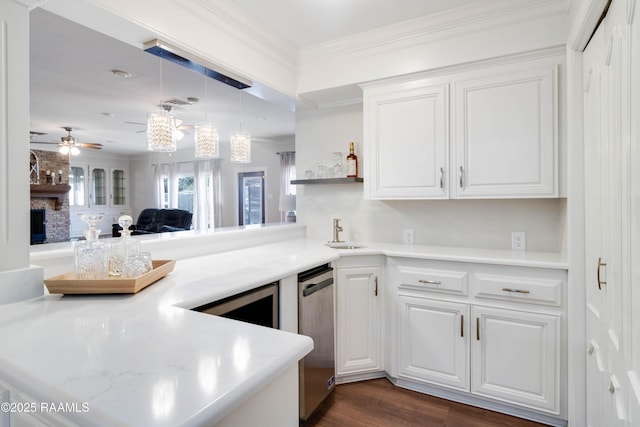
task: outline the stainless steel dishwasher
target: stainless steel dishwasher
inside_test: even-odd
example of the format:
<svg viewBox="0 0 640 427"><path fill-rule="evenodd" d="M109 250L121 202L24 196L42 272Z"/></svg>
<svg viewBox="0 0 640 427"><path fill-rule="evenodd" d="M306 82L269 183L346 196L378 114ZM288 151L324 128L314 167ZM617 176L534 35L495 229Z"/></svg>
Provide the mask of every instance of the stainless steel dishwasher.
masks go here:
<svg viewBox="0 0 640 427"><path fill-rule="evenodd" d="M300 363L300 419L306 420L335 388L334 339L334 288L333 269L328 263L298 274L298 295L299 333L311 337L314 342L314 348Z"/></svg>

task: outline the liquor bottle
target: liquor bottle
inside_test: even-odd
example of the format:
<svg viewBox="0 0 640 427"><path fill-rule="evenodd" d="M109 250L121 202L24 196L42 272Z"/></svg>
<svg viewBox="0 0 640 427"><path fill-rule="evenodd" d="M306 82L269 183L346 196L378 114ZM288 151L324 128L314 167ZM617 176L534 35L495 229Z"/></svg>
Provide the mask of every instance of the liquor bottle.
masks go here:
<svg viewBox="0 0 640 427"><path fill-rule="evenodd" d="M350 141L350 146L349 148L350 152L347 158L347 177L358 177L358 159L354 152L354 143Z"/></svg>

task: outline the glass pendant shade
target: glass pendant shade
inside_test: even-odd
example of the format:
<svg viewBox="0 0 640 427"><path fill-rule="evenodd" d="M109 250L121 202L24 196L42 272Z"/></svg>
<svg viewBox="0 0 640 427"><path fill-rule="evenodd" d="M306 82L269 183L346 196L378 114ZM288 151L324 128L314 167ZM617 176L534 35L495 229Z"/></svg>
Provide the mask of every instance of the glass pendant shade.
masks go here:
<svg viewBox="0 0 640 427"><path fill-rule="evenodd" d="M231 134L230 141L231 154L230 159L231 162L242 163L251 163L251 135L247 132L239 131Z"/></svg>
<svg viewBox="0 0 640 427"><path fill-rule="evenodd" d="M69 146L66 145L62 145L59 149L59 153L65 155L67 155L68 154L70 150Z"/></svg>
<svg viewBox="0 0 640 427"><path fill-rule="evenodd" d="M71 155L75 155L74 156L79 154L80 152L80 151L77 147L73 146L70 149L70 151Z"/></svg>
<svg viewBox="0 0 640 427"><path fill-rule="evenodd" d="M216 128L210 124L204 124L194 126L195 150L195 158L219 158L219 136Z"/></svg>
<svg viewBox="0 0 640 427"><path fill-rule="evenodd" d="M164 113L149 113L147 120L147 129L148 151L167 152L172 152L176 151L176 124L174 116Z"/></svg>

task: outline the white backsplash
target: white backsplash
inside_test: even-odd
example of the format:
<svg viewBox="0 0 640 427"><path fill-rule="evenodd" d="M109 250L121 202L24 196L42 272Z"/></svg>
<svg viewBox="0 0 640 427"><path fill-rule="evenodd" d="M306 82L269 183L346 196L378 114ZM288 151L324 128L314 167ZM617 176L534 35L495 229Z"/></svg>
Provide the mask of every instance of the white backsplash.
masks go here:
<svg viewBox="0 0 640 427"><path fill-rule="evenodd" d="M564 223L566 199L506 200L453 200L413 201L380 201L363 199L362 184L343 184L339 185L307 185L298 189L298 222L307 225L307 236L329 241L332 237L332 218L340 218L344 230L341 234L342 240L402 243L402 229L409 228L414 230L415 244L498 249L511 249L511 231L526 231L527 251L539 251L562 252L564 247L565 231Z"/></svg>

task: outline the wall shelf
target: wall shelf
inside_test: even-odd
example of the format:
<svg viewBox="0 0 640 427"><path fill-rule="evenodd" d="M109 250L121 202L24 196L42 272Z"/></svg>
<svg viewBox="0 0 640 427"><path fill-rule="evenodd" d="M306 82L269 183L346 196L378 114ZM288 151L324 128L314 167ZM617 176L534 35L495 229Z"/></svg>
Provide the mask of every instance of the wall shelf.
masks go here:
<svg viewBox="0 0 640 427"><path fill-rule="evenodd" d="M30 184L30 190L31 198L49 198L55 200L55 205L54 209L59 210L62 206L67 194L71 189L70 185L66 184L59 184L55 185L51 184Z"/></svg>
<svg viewBox="0 0 640 427"><path fill-rule="evenodd" d="M339 184L358 183L362 183L364 178L356 177L351 177L349 178L337 178L315 179L308 179L292 180L291 184L297 185L304 184Z"/></svg>

